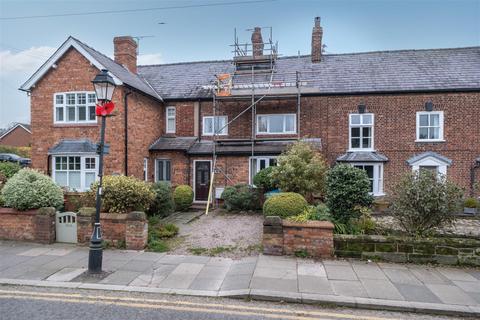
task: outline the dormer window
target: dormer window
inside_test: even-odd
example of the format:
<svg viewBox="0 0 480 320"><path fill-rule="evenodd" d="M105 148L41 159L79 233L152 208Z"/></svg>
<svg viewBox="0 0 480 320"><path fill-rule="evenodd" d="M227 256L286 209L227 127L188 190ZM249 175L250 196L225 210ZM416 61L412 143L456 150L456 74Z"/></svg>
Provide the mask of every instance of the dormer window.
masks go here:
<svg viewBox="0 0 480 320"><path fill-rule="evenodd" d="M96 97L95 92L67 92L63 93L54 93L54 124L87 123L97 123L95 110L96 102Z"/></svg>
<svg viewBox="0 0 480 320"><path fill-rule="evenodd" d="M349 119L349 149L352 151L356 151L360 150L365 151L372 151L374 143L374 115L370 113L366 113L362 114L350 114Z"/></svg>

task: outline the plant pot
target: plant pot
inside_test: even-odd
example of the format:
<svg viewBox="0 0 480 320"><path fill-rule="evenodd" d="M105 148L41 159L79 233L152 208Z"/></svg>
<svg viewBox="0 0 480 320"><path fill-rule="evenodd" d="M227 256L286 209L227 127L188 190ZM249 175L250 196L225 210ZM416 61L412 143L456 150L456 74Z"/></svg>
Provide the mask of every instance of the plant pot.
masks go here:
<svg viewBox="0 0 480 320"><path fill-rule="evenodd" d="M477 208L470 208L464 207L464 209L463 213L465 214L476 215L477 211Z"/></svg>

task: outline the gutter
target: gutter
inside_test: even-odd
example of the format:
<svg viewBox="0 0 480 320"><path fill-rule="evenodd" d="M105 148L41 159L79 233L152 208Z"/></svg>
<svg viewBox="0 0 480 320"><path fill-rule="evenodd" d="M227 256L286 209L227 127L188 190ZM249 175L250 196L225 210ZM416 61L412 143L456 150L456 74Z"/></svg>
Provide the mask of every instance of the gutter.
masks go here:
<svg viewBox="0 0 480 320"><path fill-rule="evenodd" d="M477 160L476 158L474 165L471 167L470 172L470 196L473 197L474 197L475 193L475 189L474 191L475 185L475 179L476 175L475 173L476 169L480 168L480 158L478 158Z"/></svg>
<svg viewBox="0 0 480 320"><path fill-rule="evenodd" d="M133 92L129 91L124 93L124 99L125 114L124 119L124 137L125 135L124 142L125 153L124 156L124 172L125 176L128 176L128 96Z"/></svg>

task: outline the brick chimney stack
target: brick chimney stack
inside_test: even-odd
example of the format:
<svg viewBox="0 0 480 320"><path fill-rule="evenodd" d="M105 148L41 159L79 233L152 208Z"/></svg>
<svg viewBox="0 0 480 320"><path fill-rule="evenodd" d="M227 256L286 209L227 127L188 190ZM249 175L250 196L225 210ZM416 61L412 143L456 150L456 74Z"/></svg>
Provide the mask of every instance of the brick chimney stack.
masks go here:
<svg viewBox="0 0 480 320"><path fill-rule="evenodd" d="M321 26L320 25L320 17L315 17L314 22L315 20L315 25L314 25L312 33L311 54L311 60L313 63L317 63L321 61L322 51L322 42L323 30Z"/></svg>
<svg viewBox="0 0 480 320"><path fill-rule="evenodd" d="M114 38L114 61L122 65L130 71L130 72L137 73L137 44L135 40L130 36L122 36Z"/></svg>
<svg viewBox="0 0 480 320"><path fill-rule="evenodd" d="M255 27L251 37L253 54L254 57L263 55L263 50L264 48L262 36L260 27Z"/></svg>

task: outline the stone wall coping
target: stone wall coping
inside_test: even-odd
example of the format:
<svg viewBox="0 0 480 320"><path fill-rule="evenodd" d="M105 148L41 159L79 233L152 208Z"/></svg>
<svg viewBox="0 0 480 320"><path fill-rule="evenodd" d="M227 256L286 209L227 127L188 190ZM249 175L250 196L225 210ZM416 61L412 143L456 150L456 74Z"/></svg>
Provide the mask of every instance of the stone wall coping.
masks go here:
<svg viewBox="0 0 480 320"><path fill-rule="evenodd" d="M311 228L332 229L334 229L334 225L331 222L327 221L316 221L296 222L287 220L283 220L283 226L286 227L292 227Z"/></svg>
<svg viewBox="0 0 480 320"><path fill-rule="evenodd" d="M38 209L36 209L21 211L13 208L5 207L0 207L0 215L29 215L33 216L38 215Z"/></svg>
<svg viewBox="0 0 480 320"><path fill-rule="evenodd" d="M127 216L127 214L123 213L107 213L103 212L101 213L100 214L100 219L103 220L126 220Z"/></svg>
<svg viewBox="0 0 480 320"><path fill-rule="evenodd" d="M132 221L146 221L146 214L142 211L133 211L129 213L128 212L126 219Z"/></svg>

